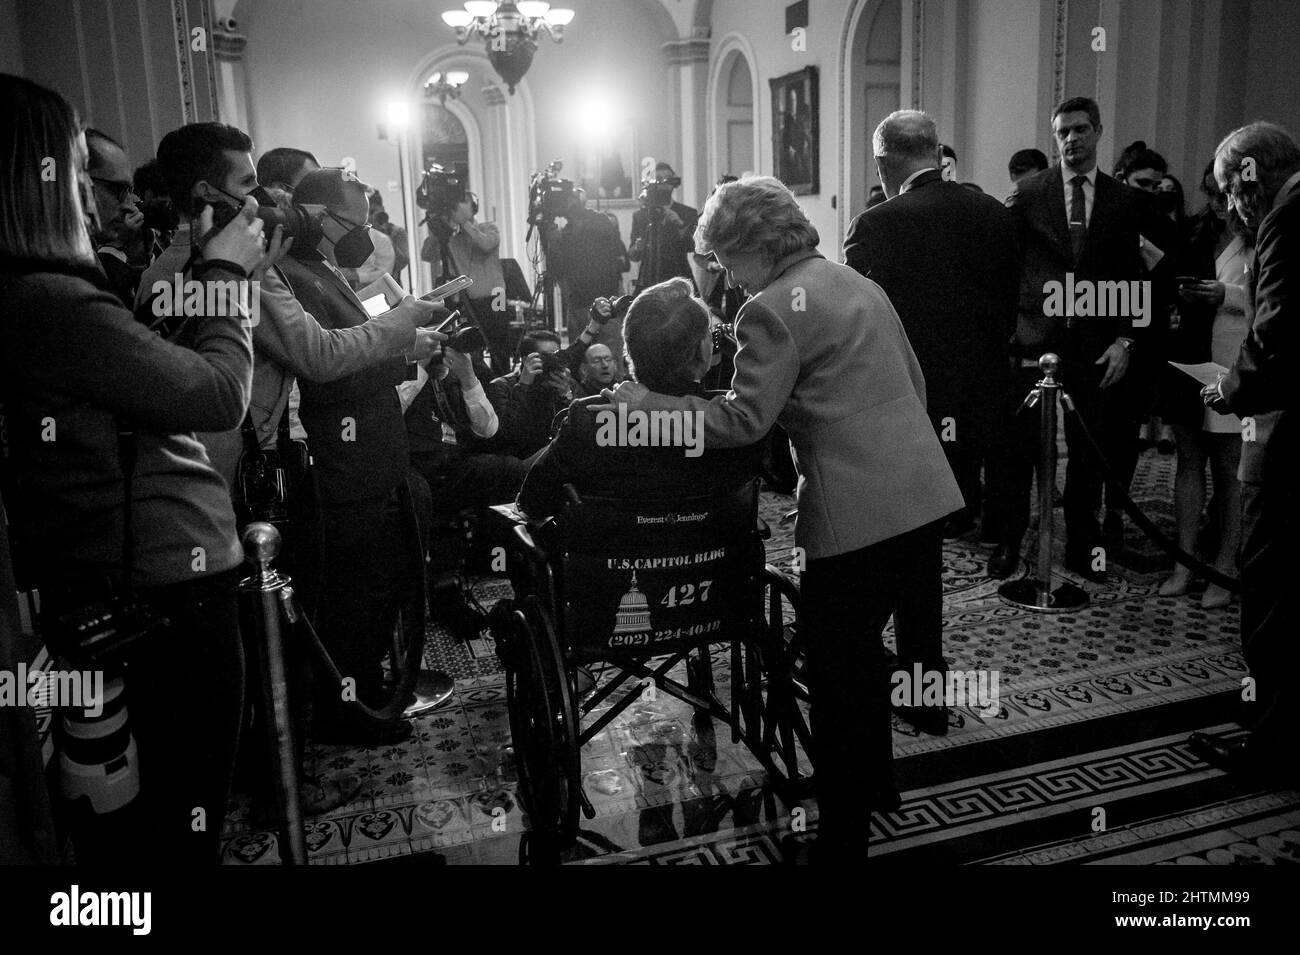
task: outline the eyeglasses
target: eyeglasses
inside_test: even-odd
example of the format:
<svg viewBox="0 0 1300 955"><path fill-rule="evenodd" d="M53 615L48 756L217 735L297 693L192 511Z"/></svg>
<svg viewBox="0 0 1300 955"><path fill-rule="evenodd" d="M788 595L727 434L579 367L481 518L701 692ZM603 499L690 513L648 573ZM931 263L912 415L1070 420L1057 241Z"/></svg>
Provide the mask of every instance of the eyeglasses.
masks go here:
<svg viewBox="0 0 1300 955"><path fill-rule="evenodd" d="M368 219L365 223L357 223L347 218L326 209L324 213L340 224L350 229L371 228L371 223Z"/></svg>
<svg viewBox="0 0 1300 955"><path fill-rule="evenodd" d="M110 180L98 177L90 176L93 182L104 189L120 203L126 200L128 196L132 194L132 183L129 181L123 182Z"/></svg>

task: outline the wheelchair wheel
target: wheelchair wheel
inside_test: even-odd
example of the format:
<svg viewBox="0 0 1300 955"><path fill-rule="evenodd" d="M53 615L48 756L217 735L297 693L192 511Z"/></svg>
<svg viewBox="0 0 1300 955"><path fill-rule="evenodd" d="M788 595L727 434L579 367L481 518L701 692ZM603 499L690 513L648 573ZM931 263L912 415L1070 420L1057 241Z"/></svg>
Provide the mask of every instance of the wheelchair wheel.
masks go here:
<svg viewBox="0 0 1300 955"><path fill-rule="evenodd" d="M512 610L506 673L507 702L519 781L518 797L529 818L529 830L521 841L521 863L550 864L558 863L560 851L574 842L578 829L580 775L576 705L558 643L547 615L531 600Z"/></svg>
<svg viewBox="0 0 1300 955"><path fill-rule="evenodd" d="M764 573L763 613L760 638L746 647L743 657L743 693L741 711L747 736L783 761L787 778L793 781L811 772L811 733L806 714L810 698L806 680L804 648L797 617L799 590L797 583L769 564ZM801 746L807 766L801 772L799 756Z"/></svg>

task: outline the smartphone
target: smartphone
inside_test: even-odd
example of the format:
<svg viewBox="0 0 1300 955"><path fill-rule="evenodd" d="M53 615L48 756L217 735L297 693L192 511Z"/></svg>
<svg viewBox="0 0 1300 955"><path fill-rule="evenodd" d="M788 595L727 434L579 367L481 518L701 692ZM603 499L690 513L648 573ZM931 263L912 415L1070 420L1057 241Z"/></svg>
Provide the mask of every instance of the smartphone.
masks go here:
<svg viewBox="0 0 1300 955"><path fill-rule="evenodd" d="M467 288L474 283L468 276L462 275L420 297L420 301L440 301Z"/></svg>
<svg viewBox="0 0 1300 955"><path fill-rule="evenodd" d="M1202 281L1200 278L1193 276L1176 276L1177 283L1181 286L1191 284L1196 284Z"/></svg>
<svg viewBox="0 0 1300 955"><path fill-rule="evenodd" d="M450 325L459 321L461 317L461 312L458 310L454 310L437 328L433 329L436 332L442 332Z"/></svg>

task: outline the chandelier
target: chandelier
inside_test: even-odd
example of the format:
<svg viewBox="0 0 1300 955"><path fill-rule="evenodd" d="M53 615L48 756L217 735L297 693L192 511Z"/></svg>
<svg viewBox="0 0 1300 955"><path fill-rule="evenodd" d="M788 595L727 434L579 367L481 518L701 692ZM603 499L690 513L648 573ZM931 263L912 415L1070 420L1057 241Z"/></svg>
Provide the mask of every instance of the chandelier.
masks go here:
<svg viewBox="0 0 1300 955"><path fill-rule="evenodd" d="M576 15L572 9L552 7L542 0L501 0L466 0L463 10L444 11L442 18L445 23L455 29L458 43L463 45L473 36L482 36L489 60L513 96L516 85L528 70L537 47L536 37L545 32L557 43L562 42L564 28Z"/></svg>
<svg viewBox="0 0 1300 955"><path fill-rule="evenodd" d="M445 73L437 72L431 75L424 85L424 91L427 99L438 99L439 103L444 106L448 98L459 99L463 87L469 79L469 72L461 70L452 70Z"/></svg>

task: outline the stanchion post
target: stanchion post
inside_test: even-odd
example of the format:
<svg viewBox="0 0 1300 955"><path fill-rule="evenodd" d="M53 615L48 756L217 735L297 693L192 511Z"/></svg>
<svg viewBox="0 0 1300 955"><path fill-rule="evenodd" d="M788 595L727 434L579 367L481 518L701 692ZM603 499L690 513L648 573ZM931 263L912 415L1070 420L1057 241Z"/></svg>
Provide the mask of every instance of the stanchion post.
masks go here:
<svg viewBox="0 0 1300 955"><path fill-rule="evenodd" d="M1056 591L1052 590L1052 572L1054 524L1054 496L1056 481L1057 411L1058 403L1064 401L1070 408L1069 399L1056 378L1060 367L1060 357L1050 352L1040 356L1038 364L1043 376L1028 396L1023 407L1038 407L1040 418L1040 464L1038 476L1039 528L1036 579L1024 578L1002 584L998 593L1006 600L1026 608L1046 612L1056 612L1081 609L1090 602L1087 593L1073 584L1063 583Z"/></svg>
<svg viewBox="0 0 1300 955"><path fill-rule="evenodd" d="M260 685L262 693L263 721L266 725L272 765L276 776L276 798L281 822L280 833L281 859L284 864L307 865L307 852L300 799L296 752L281 628L281 597L290 581L273 569L271 562L279 555L281 536L271 524L258 522L248 525L243 534L243 547L255 564L255 573L241 582L240 590L249 603L259 651Z"/></svg>

